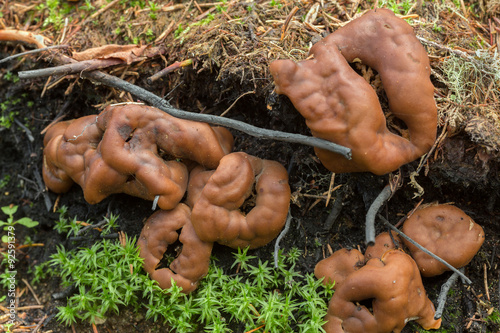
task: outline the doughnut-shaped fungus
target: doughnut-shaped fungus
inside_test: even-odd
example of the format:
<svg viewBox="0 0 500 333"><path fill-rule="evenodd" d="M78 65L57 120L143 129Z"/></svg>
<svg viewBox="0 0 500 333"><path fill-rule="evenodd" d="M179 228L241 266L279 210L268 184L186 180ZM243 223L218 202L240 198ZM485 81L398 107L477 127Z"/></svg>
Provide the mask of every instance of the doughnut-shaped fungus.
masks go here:
<svg viewBox="0 0 500 333"><path fill-rule="evenodd" d="M144 260L144 270L150 275L151 279L156 280L161 288L166 289L170 288L174 280L176 285L182 287L183 293L189 293L197 288L199 280L207 274L209 267L209 261L213 244L204 242L200 240L192 227L190 218L191 212L189 207L181 203L175 209L168 211L161 210L156 212L146 221L138 241L138 245L140 249L140 255ZM182 249L180 253L171 263L169 267L157 268L165 252L170 245L174 244L178 239L182 245ZM181 230L179 235L177 230Z"/></svg>
<svg viewBox="0 0 500 333"><path fill-rule="evenodd" d="M315 149L317 155L325 167L336 173L368 171L380 175L393 171L425 154L432 146L436 136L437 120L437 110L433 97L433 86L430 80L430 66L427 54L407 23L386 9L375 9L350 22L314 45L307 59L296 63L290 60L278 60L271 63L270 70L275 82L277 94L286 94L304 118L313 135L348 147L352 149L352 159L348 160L341 155L320 149ZM405 123L408 129L409 140L388 130L385 117L374 89L347 64L356 60L370 66L379 73L388 99L390 112Z"/></svg>
<svg viewBox="0 0 500 333"><path fill-rule="evenodd" d="M200 193L189 193L188 201L192 206L192 223L201 240L208 242L216 242L233 248L244 247L256 248L265 245L277 236L286 221L291 194L288 182L288 174L282 165L274 161L260 159L242 152L228 154L222 158L216 170L206 171L198 171L196 176L192 174L190 182L194 182L198 177L202 177L206 183L203 187L199 185L189 188L194 191L202 189ZM255 206L246 214L241 210L244 203L252 194L255 186Z"/></svg>

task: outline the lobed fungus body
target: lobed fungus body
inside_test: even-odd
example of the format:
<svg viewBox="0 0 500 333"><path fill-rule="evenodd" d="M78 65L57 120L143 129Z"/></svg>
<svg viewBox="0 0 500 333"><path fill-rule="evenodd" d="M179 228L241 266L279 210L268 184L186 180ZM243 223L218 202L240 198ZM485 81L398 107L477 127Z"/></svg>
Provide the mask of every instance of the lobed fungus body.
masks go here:
<svg viewBox="0 0 500 333"><path fill-rule="evenodd" d="M51 127L44 138L44 150L42 174L44 181L48 188L57 193L62 193L68 191L74 183L74 179L80 179L75 173L82 173L84 170L83 153L90 148L93 135L90 131L85 133L89 137L81 140L76 144L68 143L68 134L71 138L71 130L67 131L68 127L73 123L73 127L80 127L80 134L86 125L91 123L95 117L89 116L79 119L75 125L75 120L57 123ZM100 141L100 135L96 139ZM65 138L65 131L67 133Z"/></svg>
<svg viewBox="0 0 500 333"><path fill-rule="evenodd" d="M336 289L340 287L350 274L362 267L363 267L365 260L363 254L356 249L343 249L336 251L330 256L322 260L315 265L314 273L317 279L324 278L323 283L328 284L334 283L333 289Z"/></svg>
<svg viewBox="0 0 500 333"><path fill-rule="evenodd" d="M456 268L460 268L468 264L479 250L485 239L485 235L481 226L474 222L472 218L459 208L452 205L441 204L439 205L431 205L421 208L416 211L404 222L402 231L420 245L444 260ZM422 276L429 277L439 275L450 269L434 258L423 252L414 245L404 239L405 244L411 253L419 268Z"/></svg>
<svg viewBox="0 0 500 333"><path fill-rule="evenodd" d="M409 320L414 320L425 329L434 329L440 327L441 320L434 320L435 308L426 295L418 268L410 256L399 250L389 250L380 258L369 259L364 266L350 274L336 290L329 304L328 312L325 318L327 322L323 327L327 333L338 333L342 332L357 333L383 333L400 332ZM364 305L360 305L364 301L371 301L371 311Z"/></svg>
<svg viewBox="0 0 500 333"><path fill-rule="evenodd" d="M352 21L317 43L310 49L310 57L297 63L290 60L278 60L271 63L270 70L276 85L276 92L288 96L296 108L304 117L313 135L348 147L352 149L352 160L347 160L341 155L320 149L315 150L322 163L330 170L337 173L369 171L381 175L395 170L401 166L418 158L430 149L436 137L437 119L437 110L433 97L433 86L430 80L430 67L428 57L423 47L415 36L411 27L404 20L397 18L390 10L378 9L370 11L361 17ZM376 94L372 87L347 64L359 60L379 72L389 103L390 112L407 124L410 140L388 131L385 117Z"/></svg>
<svg viewBox="0 0 500 333"><path fill-rule="evenodd" d="M389 232L383 232L378 235L375 239L374 245L368 245L366 249L364 254L365 260L369 260L373 258L381 258L383 254L389 250L400 248L402 244L402 240L396 232L391 231Z"/></svg>
<svg viewBox="0 0 500 333"><path fill-rule="evenodd" d="M162 152L175 158L191 160L208 168L216 168L221 158L232 151L233 143L233 137L227 129L220 127L212 127L205 123L198 122L176 118L156 108L140 104L126 104L107 107L100 115L97 120L97 126L105 132L102 140L103 152L106 159L114 162L118 159L117 164L141 164L133 160L135 156L146 150L149 159L157 159Z"/></svg>
<svg viewBox="0 0 500 333"><path fill-rule="evenodd" d="M127 176L119 173L114 170L102 160L98 147L103 134L96 125L96 116L88 116L77 119L58 123L50 127L44 139L44 153L43 178L48 188L57 193L67 192L75 182L83 188L86 201L93 203L98 202L111 193L118 193L123 192L132 194L137 192L141 192L137 184L133 182L126 183Z"/></svg>
<svg viewBox="0 0 500 333"><path fill-rule="evenodd" d="M288 183L288 174L282 165L275 161L263 160L242 152L225 155L216 170L197 170L191 177L191 183L188 201L192 206L192 220L194 228L202 240L209 242L215 242L235 248L251 247L255 248L265 245L277 236L285 223L288 212L291 192ZM255 206L246 214L241 211L243 204L252 194L254 187L256 195L255 200Z"/></svg>
<svg viewBox="0 0 500 333"><path fill-rule="evenodd" d="M189 293L197 288L199 280L207 274L209 267L209 261L213 244L201 241L194 230L191 223L191 209L186 205L181 203L175 209L168 211L161 210L155 213L146 221L138 241L138 245L140 249L140 255L144 260L144 270L150 275L151 279L156 280L161 288L166 289L170 288L173 280L177 285L181 287L184 293ZM162 259L165 252L170 245L174 244L178 239L182 245L181 253L170 263L169 267L157 268Z"/></svg>
<svg viewBox="0 0 500 333"><path fill-rule="evenodd" d="M67 122L63 122L50 127L45 138L44 161L44 179L49 189L58 193L68 191L74 181L83 188L85 199L90 203L97 203L112 193L124 193L149 200L158 197L158 206L163 209L172 209L180 202L186 191L188 179L188 169L185 164L195 162L210 168L215 168L223 156L232 150L233 137L226 129L192 121L177 119L155 108L137 104L127 104L108 107L97 116L89 116Z"/></svg>

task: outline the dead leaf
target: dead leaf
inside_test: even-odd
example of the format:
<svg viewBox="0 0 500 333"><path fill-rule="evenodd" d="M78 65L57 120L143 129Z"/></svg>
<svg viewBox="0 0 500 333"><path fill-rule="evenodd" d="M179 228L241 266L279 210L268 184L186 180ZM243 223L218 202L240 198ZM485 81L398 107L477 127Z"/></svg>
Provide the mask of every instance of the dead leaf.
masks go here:
<svg viewBox="0 0 500 333"><path fill-rule="evenodd" d="M72 58L78 61L90 60L95 59L109 59L114 58L123 60L124 62L128 64L145 59L144 53L147 45L140 46L136 45L121 45L112 44L103 46L89 49L81 52L73 52Z"/></svg>

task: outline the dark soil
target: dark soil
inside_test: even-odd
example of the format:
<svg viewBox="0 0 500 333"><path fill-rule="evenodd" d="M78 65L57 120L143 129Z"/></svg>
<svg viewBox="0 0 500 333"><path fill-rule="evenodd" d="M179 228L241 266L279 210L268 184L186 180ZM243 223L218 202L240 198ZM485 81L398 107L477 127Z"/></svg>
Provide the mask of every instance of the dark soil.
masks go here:
<svg viewBox="0 0 500 333"><path fill-rule="evenodd" d="M98 221L109 212L120 215L119 228L131 237L139 235L144 221L151 213L151 202L116 194L95 205L86 204L80 187L74 186L69 192L59 196L46 190L41 177L43 139L42 130L61 114L67 119L98 113L107 96L120 94L80 78L69 94L65 93L71 80L52 89L44 89L46 79L10 81L4 76L8 72L47 67L51 64L36 58L28 58L22 64L17 61L1 64L0 103L16 113L15 119L28 127L34 140L16 123L9 128L0 127L0 207L13 204L20 207L16 218L27 216L41 223L36 229L16 228L16 238L21 243L28 237L35 243L44 243L42 247L28 247L18 251L18 288L23 291L19 305L24 306L37 304L22 279L29 283L34 266L47 260L59 244L69 248L91 245L96 239L88 238L72 243L52 229L59 216L53 210L54 204L68 207L68 215L83 220ZM395 224L420 202L454 203L485 229L486 240L480 251L464 271L473 282L472 286L455 285L456 292L448 300L442 326L448 332L498 332L500 327L486 320L492 307L499 308L500 298L499 278L500 246L500 157L488 152L463 132L445 138L416 179L425 192L422 197L415 197L416 189L410 185L410 173L418 168L418 161L403 166L400 170L404 183L381 212ZM315 198L326 194L329 188L331 173L320 164L311 147L259 139L234 131L235 150L278 161L288 169L293 196L292 211L293 225L281 244L284 249L297 247L305 252L298 265L303 272L312 272L316 263L329 255L328 245L334 251L344 247L364 247L364 222L367 209L389 180L389 176L376 176L367 173L335 175L335 185L343 185L333 193L329 205L325 208L325 200ZM237 72L225 72L223 76L215 68L211 71L196 68L177 71L149 88L160 96L171 91L168 97L174 106L190 111L221 114L242 94L255 88L253 83L241 79ZM268 75L260 78L258 93L244 96L226 116L261 127L290 132L309 134L303 120L286 98L272 93L272 82ZM26 326L44 319L40 332L72 332L71 328L58 324L54 316L65 300L53 300L53 294L62 291L58 279L54 278L33 286L43 308L23 311L22 323ZM100 332L165 332L166 328L143 318L144 314L125 309L118 316L109 318L102 326L98 326ZM424 283L430 298L435 302L441 286L451 274L445 274L440 277L425 279ZM145 79L161 62L153 59L140 69L136 85L146 87ZM215 250L220 266L227 267L232 264L232 250L218 245ZM273 243L251 252L264 260L272 260ZM19 51L14 44L1 44L0 58ZM75 332L92 332L90 324L82 323L74 326ZM332 208L338 212L336 220L327 219ZM404 332L416 332L417 326L409 323ZM386 231L379 223L377 232ZM9 102L18 99L14 106Z"/></svg>

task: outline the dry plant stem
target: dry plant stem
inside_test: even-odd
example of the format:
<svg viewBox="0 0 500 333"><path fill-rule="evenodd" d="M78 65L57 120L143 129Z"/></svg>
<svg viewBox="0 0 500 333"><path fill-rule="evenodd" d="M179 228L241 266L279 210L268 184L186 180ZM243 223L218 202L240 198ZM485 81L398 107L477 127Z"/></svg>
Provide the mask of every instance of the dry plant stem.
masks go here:
<svg viewBox="0 0 500 333"><path fill-rule="evenodd" d="M67 48L70 46L66 45L53 45L55 46L50 46L48 47L31 50L24 52L15 54L11 56L6 57L0 60L0 64L14 59L25 55L38 53L46 51L52 49L56 49Z"/></svg>
<svg viewBox="0 0 500 333"><path fill-rule="evenodd" d="M468 284L472 284L472 281L466 276L458 269L454 267L441 258L426 249L413 240L401 231L395 227L386 219L382 216L383 215L378 214L378 218L382 220L384 224L385 224L394 231L398 233L400 236L404 238L417 247L422 251L427 254L431 256L440 262L445 265L451 270L461 277L461 278L463 282Z"/></svg>
<svg viewBox="0 0 500 333"><path fill-rule="evenodd" d="M289 210L286 222L284 227L280 234L278 236L275 243L274 254L274 262L275 268L278 268L278 258L279 248L280 250L279 244L281 240L287 233L290 227L292 219L291 211Z"/></svg>
<svg viewBox="0 0 500 333"><path fill-rule="evenodd" d="M22 279L22 280L28 288L32 294L36 301L39 306L41 303L38 297L32 287L26 279Z"/></svg>
<svg viewBox="0 0 500 333"><path fill-rule="evenodd" d="M188 59L181 62L176 62L168 66L162 70L151 76L146 80L148 84L152 85L151 84L160 78L177 69L191 65L192 65L192 59Z"/></svg>
<svg viewBox="0 0 500 333"><path fill-rule="evenodd" d="M379 210L385 203L390 197L392 193L391 186L387 185L376 198L371 205L367 213L366 218L366 225L365 229L366 245L369 246L373 246L375 243L375 218Z"/></svg>
<svg viewBox="0 0 500 333"><path fill-rule="evenodd" d="M284 37L285 38L287 30L288 30L289 24L292 18L299 9L297 6L295 6L288 15L281 30L281 36L280 41L283 41Z"/></svg>
<svg viewBox="0 0 500 333"><path fill-rule="evenodd" d="M236 104L241 98L247 95L251 94L255 94L255 91L249 91L242 94L227 108L224 112L219 115L222 117L224 117Z"/></svg>
<svg viewBox="0 0 500 333"><path fill-rule="evenodd" d="M82 25L84 25L88 23L89 21L94 19L101 14L119 2L119 0L113 0L113 1L109 3L105 6L92 14L91 16L86 19Z"/></svg>
<svg viewBox="0 0 500 333"><path fill-rule="evenodd" d="M240 121L207 114L201 114L184 111L173 107L167 101L147 90L115 77L99 71L93 71L80 73L82 77L87 78L98 83L126 91L147 102L153 106L177 118L190 120L222 126L234 129L258 138L272 139L282 141L307 145L324 149L343 155L346 159L351 159L351 149L334 143L329 141L303 135L259 128Z"/></svg>
<svg viewBox="0 0 500 333"><path fill-rule="evenodd" d="M488 264L484 263L484 280L483 278L484 283L485 291L487 298L488 301L491 301L489 291L487 277L487 265Z"/></svg>
<svg viewBox="0 0 500 333"><path fill-rule="evenodd" d="M439 296L437 301L438 305L435 314L434 319L438 319L441 318L444 308L444 307L446 303L447 295L450 289L455 283L459 275L458 275L455 271L443 285L442 285ZM459 270L463 272L463 268Z"/></svg>
<svg viewBox="0 0 500 333"><path fill-rule="evenodd" d="M124 63L123 60L119 59L94 59L92 60L87 60L59 66L55 67L34 70L26 71L22 71L18 73L19 78L23 79L27 79L39 77L45 77L55 75L65 75L84 72L108 67Z"/></svg>

